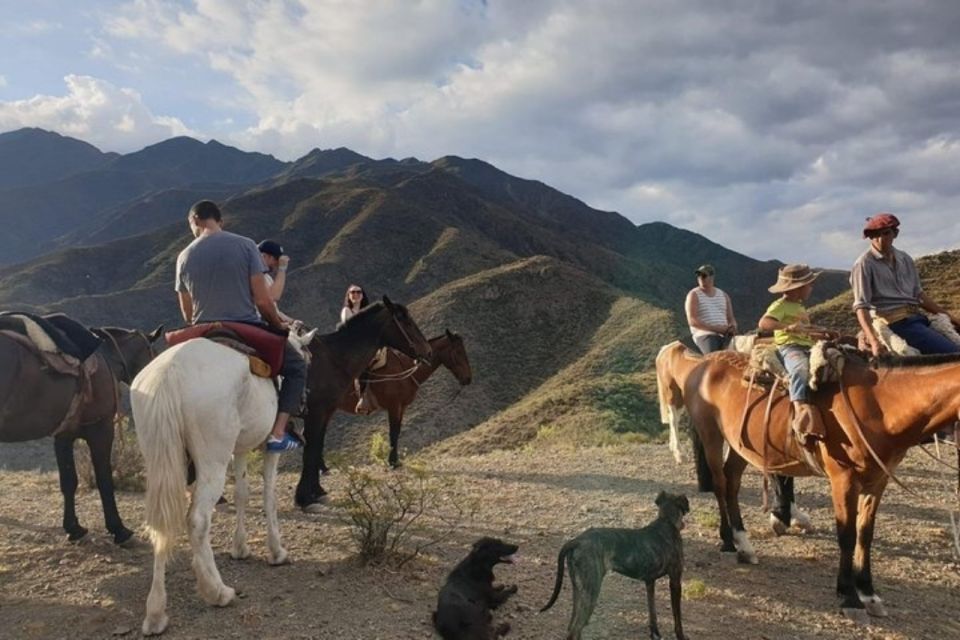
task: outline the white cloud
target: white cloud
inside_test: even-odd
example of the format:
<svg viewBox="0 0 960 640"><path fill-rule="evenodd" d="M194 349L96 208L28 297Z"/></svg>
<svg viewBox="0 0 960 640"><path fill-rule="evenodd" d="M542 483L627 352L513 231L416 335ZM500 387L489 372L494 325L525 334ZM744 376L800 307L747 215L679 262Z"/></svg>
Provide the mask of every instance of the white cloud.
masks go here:
<svg viewBox="0 0 960 640"><path fill-rule="evenodd" d="M229 106L252 116L256 124L227 137L236 144L292 158L315 146L349 146L368 155L430 158L449 153L483 158L510 172L546 182L598 206L616 209L638 222L660 218L690 228L748 254L842 266L858 248L859 221L877 209L894 209L924 224L955 213L960 197L951 169L959 158L960 44L955 37L956 6L947 0L918 5L910 0L794 3L610 0L449 1L344 3L340 0L196 0L178 3L134 0L113 13L106 23L107 36L200 61L234 81L244 94ZM960 244L960 230L935 225L921 232L917 248ZM846 254L838 238L852 238Z"/></svg>
<svg viewBox="0 0 960 640"><path fill-rule="evenodd" d="M27 99L11 101L0 101L0 130L9 130L24 127L40 127L83 139L104 150L119 151L132 151L165 138L180 135L196 135L177 118L153 115L136 91L128 88L119 88L103 80L87 76L69 75L64 78L68 92L61 96L39 95Z"/></svg>
<svg viewBox="0 0 960 640"><path fill-rule="evenodd" d="M7 81L5 77L1 73L0 76L0 89L1 89L7 86Z"/></svg>

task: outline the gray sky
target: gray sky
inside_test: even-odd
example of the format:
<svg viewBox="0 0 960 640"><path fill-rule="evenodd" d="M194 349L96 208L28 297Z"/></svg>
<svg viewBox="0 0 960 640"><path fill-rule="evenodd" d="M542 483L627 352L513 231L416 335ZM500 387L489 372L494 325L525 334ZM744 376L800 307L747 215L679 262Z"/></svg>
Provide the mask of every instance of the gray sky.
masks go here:
<svg viewBox="0 0 960 640"><path fill-rule="evenodd" d="M897 245L918 255L960 246L956 167L960 154L960 2L908 0L793 1L493 0L194 0L108 0L77 2L0 0L0 131L34 125L82 138L105 150L130 151L173 135L192 135L292 159L314 148L346 146L368 156L431 159L447 154L482 158L513 174L541 180L596 207L615 210L637 222L660 220L699 232L746 255L846 268L865 247L859 232L865 217L879 210L893 210L905 224Z"/></svg>

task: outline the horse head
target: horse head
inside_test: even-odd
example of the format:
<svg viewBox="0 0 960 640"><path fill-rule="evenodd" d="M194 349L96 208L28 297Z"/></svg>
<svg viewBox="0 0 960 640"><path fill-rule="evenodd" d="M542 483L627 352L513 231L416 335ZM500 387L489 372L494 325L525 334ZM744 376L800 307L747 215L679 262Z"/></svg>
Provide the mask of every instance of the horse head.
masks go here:
<svg viewBox="0 0 960 640"><path fill-rule="evenodd" d="M436 354L442 364L450 370L461 386L465 386L470 384L472 380L472 372L468 357L464 347L463 340L461 336L447 329L443 337L446 341L446 347L436 350Z"/></svg>
<svg viewBox="0 0 960 640"><path fill-rule="evenodd" d="M103 341L105 347L103 353L111 369L119 381L130 384L139 372L156 356L157 352L154 345L162 334L163 325L161 324L148 334L139 330L114 327L103 327L90 329Z"/></svg>
<svg viewBox="0 0 960 640"><path fill-rule="evenodd" d="M294 321L291 325L288 337L288 342L293 345L309 365L311 358L311 353L308 347L318 332L318 328L308 329L301 321Z"/></svg>
<svg viewBox="0 0 960 640"><path fill-rule="evenodd" d="M404 305L393 303L385 294L382 299L384 307L389 313L392 321L383 329L382 336L386 345L396 349L412 358L420 360L427 359L431 356L432 350L430 345Z"/></svg>

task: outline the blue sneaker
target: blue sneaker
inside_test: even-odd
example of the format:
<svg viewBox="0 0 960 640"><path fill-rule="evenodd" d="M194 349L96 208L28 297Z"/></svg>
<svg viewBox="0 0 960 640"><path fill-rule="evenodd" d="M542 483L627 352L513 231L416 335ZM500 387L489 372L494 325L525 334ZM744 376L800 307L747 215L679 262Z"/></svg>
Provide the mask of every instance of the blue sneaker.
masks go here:
<svg viewBox="0 0 960 640"><path fill-rule="evenodd" d="M288 432L284 434L283 439L277 439L272 436L269 436L266 442L266 450L269 452L281 452L294 450L302 447L303 445L301 441Z"/></svg>

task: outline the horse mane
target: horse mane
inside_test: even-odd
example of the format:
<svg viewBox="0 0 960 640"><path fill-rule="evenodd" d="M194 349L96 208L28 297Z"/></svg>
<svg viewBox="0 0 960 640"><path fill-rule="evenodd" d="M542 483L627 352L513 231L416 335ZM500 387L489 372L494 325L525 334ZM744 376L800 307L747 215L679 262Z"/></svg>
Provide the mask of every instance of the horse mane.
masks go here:
<svg viewBox="0 0 960 640"><path fill-rule="evenodd" d="M874 365L877 368L907 368L960 363L960 353L951 353L949 354L938 354L907 356L899 356L885 355L875 360Z"/></svg>

